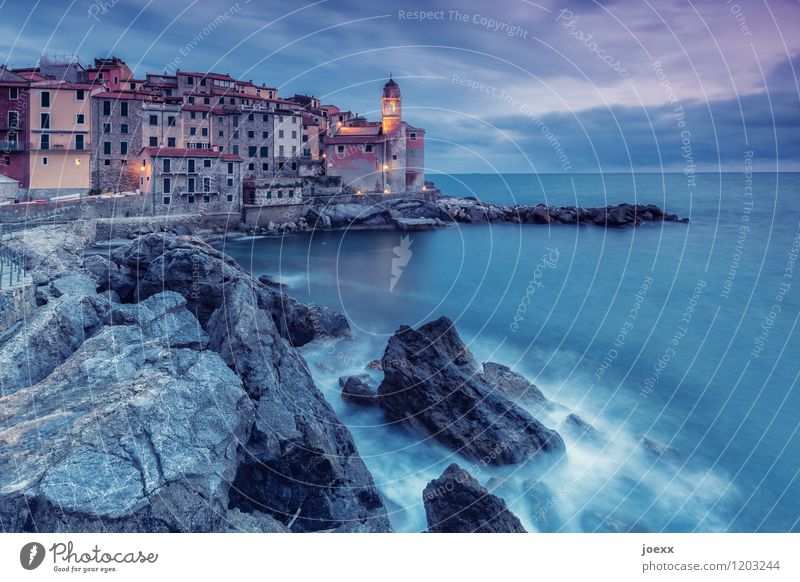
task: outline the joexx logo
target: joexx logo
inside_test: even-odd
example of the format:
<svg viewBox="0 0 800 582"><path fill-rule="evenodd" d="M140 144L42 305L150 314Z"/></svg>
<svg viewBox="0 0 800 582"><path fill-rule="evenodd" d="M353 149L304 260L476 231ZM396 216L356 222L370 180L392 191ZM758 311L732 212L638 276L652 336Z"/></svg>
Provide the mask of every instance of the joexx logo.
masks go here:
<svg viewBox="0 0 800 582"><path fill-rule="evenodd" d="M44 546L37 542L30 542L23 546L20 552L20 562L22 567L27 570L33 570L39 567L42 563L45 557L46 553Z"/></svg>

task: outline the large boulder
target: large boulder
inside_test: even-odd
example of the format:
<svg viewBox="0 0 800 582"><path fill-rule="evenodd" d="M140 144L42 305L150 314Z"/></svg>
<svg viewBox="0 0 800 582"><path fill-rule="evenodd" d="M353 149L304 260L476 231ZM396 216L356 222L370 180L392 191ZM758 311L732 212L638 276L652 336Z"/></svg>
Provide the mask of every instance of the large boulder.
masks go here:
<svg viewBox="0 0 800 582"><path fill-rule="evenodd" d="M504 500L492 494L467 472L456 464L451 464L438 479L432 480L424 489L423 498L429 532L438 533L522 533L526 532L519 519L508 509Z"/></svg>
<svg viewBox="0 0 800 582"><path fill-rule="evenodd" d="M268 311L259 307L257 295L245 281L235 281L225 286L222 305L214 312L207 326L211 336L210 349L217 351L242 380L246 389L256 404L256 418L252 436L246 447L246 455L238 470L232 495L232 506L247 512L257 511L269 514L283 523L292 523L292 531L316 531L333 529L391 531L385 508L371 476L358 453L349 430L339 422L333 410L316 387L305 362L279 333Z"/></svg>
<svg viewBox="0 0 800 582"><path fill-rule="evenodd" d="M121 274L126 273L129 284L120 281L120 274L116 278L121 287L115 289L124 301L141 301L154 294L170 289L186 297L188 308L204 326L223 302L226 285L239 280L254 289L258 296L260 306L268 309L277 325L279 333L297 348L315 339L339 338L350 334L349 324L342 315L323 306L305 305L255 279L231 258L198 240L188 237L165 234L153 234L140 237L130 245L115 250L111 258L119 267Z"/></svg>
<svg viewBox="0 0 800 582"><path fill-rule="evenodd" d="M415 330L404 325L390 338L383 357L384 379L378 390L379 404L393 420L405 422L432 435L441 442L470 459L493 465L516 463L546 453L564 453L564 442L556 431L547 428L524 409L505 397L483 377L473 357L448 318L442 317Z"/></svg>
<svg viewBox="0 0 800 582"><path fill-rule="evenodd" d="M341 396L343 400L355 404L366 406L377 405L377 395L373 388L369 387L369 376L365 374L355 376L348 376L339 378L339 383L341 390Z"/></svg>
<svg viewBox="0 0 800 582"><path fill-rule="evenodd" d="M170 348L160 339L145 338L139 326L104 327L43 381L0 399L0 527L3 531L136 532L172 532L217 531L225 528L224 517L228 508L228 492L239 461L239 444L247 441L253 420L253 406L239 380L216 353Z"/></svg>
<svg viewBox="0 0 800 582"><path fill-rule="evenodd" d="M522 375L501 364L486 361L483 365L483 377L490 386L511 400L525 406L541 408L549 402L542 392Z"/></svg>

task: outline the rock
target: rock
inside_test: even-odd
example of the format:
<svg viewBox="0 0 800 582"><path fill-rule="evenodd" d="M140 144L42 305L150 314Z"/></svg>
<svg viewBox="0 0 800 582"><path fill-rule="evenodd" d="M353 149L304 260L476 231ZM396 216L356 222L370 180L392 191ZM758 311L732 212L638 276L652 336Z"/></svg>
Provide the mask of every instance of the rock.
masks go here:
<svg viewBox="0 0 800 582"><path fill-rule="evenodd" d="M522 533L526 531L517 517L509 511L504 500L490 493L483 487L466 471L455 464L451 464L440 477L428 483L423 493L423 497L429 532L438 533Z"/></svg>
<svg viewBox="0 0 800 582"><path fill-rule="evenodd" d="M439 223L436 219L418 218L395 218L392 222L397 228L403 231L412 231L425 230L438 227Z"/></svg>
<svg viewBox="0 0 800 582"><path fill-rule="evenodd" d="M531 509L530 514L531 520L538 530L541 532L551 533L559 531L563 526L563 520L560 515L558 509L555 496L550 488L543 481L536 481L526 484L526 496L529 500Z"/></svg>
<svg viewBox="0 0 800 582"><path fill-rule="evenodd" d="M91 278L81 274L70 274L55 279L50 283L49 288L51 296L57 298L67 294L79 296L84 295L94 295L97 290L97 285Z"/></svg>
<svg viewBox="0 0 800 582"><path fill-rule="evenodd" d="M114 304L111 309L111 319L114 324L133 325L138 326L146 337L160 339L164 344L174 348L186 348L203 349L208 346L209 339L208 335L196 319L187 309L187 302L184 297L174 291L168 291L152 296L137 304Z"/></svg>
<svg viewBox="0 0 800 582"><path fill-rule="evenodd" d="M314 340L329 342L335 339L347 337L352 333L347 319L339 312L322 305L308 304L303 304L283 293L273 293L270 299L269 310L282 336L288 339L294 347L300 347Z"/></svg>
<svg viewBox="0 0 800 582"><path fill-rule="evenodd" d="M227 282L222 295L224 301L210 319L207 327L211 336L210 349L217 351L241 379L247 391L256 404L256 418L252 436L246 445L246 454L237 471L231 505L247 512L255 510L270 514L281 522L289 523L290 516L296 516L291 531L317 531L361 524L372 531L391 531L384 506L370 474L359 456L349 430L339 422L332 409L314 383L305 362L280 335L268 311L259 307L257 294L245 280Z"/></svg>
<svg viewBox="0 0 800 582"><path fill-rule="evenodd" d="M104 256L98 255L91 255L84 258L84 273L93 280L99 292L104 292L108 290L112 290L120 296L130 296L135 287L135 281L133 275L121 271L119 266Z"/></svg>
<svg viewBox="0 0 800 582"><path fill-rule="evenodd" d="M378 390L379 404L393 420L405 422L432 435L447 446L471 459L494 465L516 463L543 453L563 454L565 446L559 434L545 427L522 408L505 397L482 377L475 361L448 318L442 317L415 330L404 325L390 338L383 357L384 379Z"/></svg>
<svg viewBox="0 0 800 582"><path fill-rule="evenodd" d="M590 440L597 441L601 440L601 435L594 426L575 413L570 413L565 418L562 424L563 430L569 432L574 436L579 439L585 438Z"/></svg>
<svg viewBox="0 0 800 582"><path fill-rule="evenodd" d="M277 290L282 290L288 287L286 284L276 281L268 275L262 275L258 277L258 281L267 287Z"/></svg>
<svg viewBox="0 0 800 582"><path fill-rule="evenodd" d="M350 403L369 406L377 404L377 395L373 389L368 385L369 376L365 374L357 376L340 377L339 381L342 399Z"/></svg>
<svg viewBox="0 0 800 582"><path fill-rule="evenodd" d="M45 380L0 399L0 524L5 531L28 532L199 532L220 530L228 507L228 490L237 469L239 443L247 441L253 418L253 407L239 380L216 354L186 349L172 349L158 340L145 339L137 326L108 326L91 338Z"/></svg>
<svg viewBox="0 0 800 582"><path fill-rule="evenodd" d="M520 374L503 365L487 361L483 366L483 377L490 386L511 400L521 405L526 405L532 407L540 407L547 404L548 400L537 387Z"/></svg>
<svg viewBox="0 0 800 582"><path fill-rule="evenodd" d="M7 395L38 382L46 377L100 329L106 320L110 307L108 300L96 295L75 295L69 294L52 300L46 305L35 310L31 318L0 346L0 394Z"/></svg>
<svg viewBox="0 0 800 582"><path fill-rule="evenodd" d="M269 310L282 336L290 340L296 348L316 339L331 339L349 335L350 329L346 319L340 313L323 306L305 305L258 282L230 257L195 239L166 235L145 235L128 246L115 250L112 259L128 277L132 291L124 294L125 284L116 289L124 301L142 300L154 294L167 290L174 291L186 297L188 310L205 326L214 311L218 309L223 299L223 287L230 282L241 281L258 291L259 305Z"/></svg>
<svg viewBox="0 0 800 582"><path fill-rule="evenodd" d="M371 361L365 366L368 369L379 371L383 371L383 365L381 360L376 359Z"/></svg>
<svg viewBox="0 0 800 582"><path fill-rule="evenodd" d="M640 443L644 450L654 458L674 461L680 459L680 454L678 450L648 437L644 436L641 439Z"/></svg>
<svg viewBox="0 0 800 582"><path fill-rule="evenodd" d="M549 213L547 207L539 205L533 208L531 213L532 221L536 224L548 224L552 221Z"/></svg>

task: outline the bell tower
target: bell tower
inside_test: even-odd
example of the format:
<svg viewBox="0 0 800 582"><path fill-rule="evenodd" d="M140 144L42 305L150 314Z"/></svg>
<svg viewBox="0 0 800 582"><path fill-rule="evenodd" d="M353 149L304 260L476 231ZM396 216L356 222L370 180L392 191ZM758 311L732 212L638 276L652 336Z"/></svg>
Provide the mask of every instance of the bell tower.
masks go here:
<svg viewBox="0 0 800 582"><path fill-rule="evenodd" d="M382 130L384 134L391 134L399 131L401 123L401 95L399 85L392 79L390 74L390 79L384 86L382 100Z"/></svg>

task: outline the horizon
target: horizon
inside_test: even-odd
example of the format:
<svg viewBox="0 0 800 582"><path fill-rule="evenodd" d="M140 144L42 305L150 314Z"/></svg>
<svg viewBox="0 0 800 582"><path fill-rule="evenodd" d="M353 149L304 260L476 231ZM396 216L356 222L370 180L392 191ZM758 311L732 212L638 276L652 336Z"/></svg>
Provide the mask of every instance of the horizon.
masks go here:
<svg viewBox="0 0 800 582"><path fill-rule="evenodd" d="M85 62L114 55L124 59L137 75L166 70L222 72L279 88L281 95L311 94L372 119L379 118L379 90L390 74L403 88L405 121L427 130L427 171L431 173L464 173L477 166L489 173L598 173L703 171L738 172L746 150L754 151L752 169L762 172L800 172L800 139L797 128L800 93L797 71L800 39L790 33L800 22L795 4L786 0L766 3L766 11L746 7L735 15L728 4L707 0L690 5L653 7L629 0L604 5L580 2L567 9L553 2L535 3L508 0L493 6L447 0L434 7L418 1L403 4L318 1L284 11L261 0L247 0L215 6L184 0L162 6L147 2L82 2L67 9L47 0L30 5L4 5L0 33L0 63L17 67L34 65L41 55L76 54Z"/></svg>

